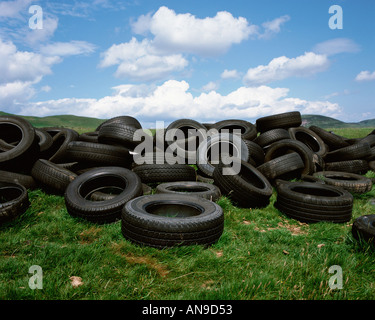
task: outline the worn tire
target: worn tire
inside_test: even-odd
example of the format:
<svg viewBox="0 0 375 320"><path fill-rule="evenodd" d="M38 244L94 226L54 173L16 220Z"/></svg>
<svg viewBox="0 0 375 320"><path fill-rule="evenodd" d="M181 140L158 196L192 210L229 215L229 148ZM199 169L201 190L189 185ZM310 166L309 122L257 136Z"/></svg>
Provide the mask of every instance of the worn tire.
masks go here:
<svg viewBox="0 0 375 320"><path fill-rule="evenodd" d="M320 171L322 172L317 172L312 176L322 179L326 184L342 188L352 193L362 194L371 191L372 187L372 183L371 179L361 175L352 173L332 171Z"/></svg>
<svg viewBox="0 0 375 320"><path fill-rule="evenodd" d="M101 223L110 223L120 219L123 206L130 200L141 195L142 195L142 184L140 178L134 173L128 169L120 167L103 167L90 170L82 174L69 184L65 192L65 202L68 213L72 216L82 218L92 222ZM107 187L115 187L123 190L116 197L103 201L90 201L91 194Z"/></svg>
<svg viewBox="0 0 375 320"><path fill-rule="evenodd" d="M37 186L37 184L33 177L30 175L23 174L14 172L0 170L0 181L6 183L10 183L19 184L23 186L27 189L35 189Z"/></svg>
<svg viewBox="0 0 375 320"><path fill-rule="evenodd" d="M366 172L370 169L369 166L368 161L364 160L350 160L346 161L330 162L325 162L324 169L324 171L335 171L352 173L363 174L368 173Z"/></svg>
<svg viewBox="0 0 375 320"><path fill-rule="evenodd" d="M207 246L217 242L222 234L224 226L224 217L222 208L215 203L206 199L187 195L156 194L139 197L128 202L124 207L122 211L122 233L125 238L137 244L160 248L176 246L200 244Z"/></svg>
<svg viewBox="0 0 375 320"><path fill-rule="evenodd" d="M367 143L358 143L342 148L341 148L331 152L328 152L325 157L325 161L328 162L344 161L349 160L358 160L365 159L371 155L371 149L369 144Z"/></svg>
<svg viewBox="0 0 375 320"><path fill-rule="evenodd" d="M55 164L48 160L42 159L38 159L35 163L31 171L31 175L38 184L43 189L48 192L60 194L64 194L67 187L77 176L76 174L69 170L61 167Z"/></svg>
<svg viewBox="0 0 375 320"><path fill-rule="evenodd" d="M300 112L296 111L292 111L294 112L289 112L272 115L259 118L256 121L256 125L257 131L261 133L274 129L278 128L282 128L287 129L291 127L299 127L302 123L302 118Z"/></svg>
<svg viewBox="0 0 375 320"><path fill-rule="evenodd" d="M286 139L290 139L290 135L286 129L278 128L277 128L262 133L253 140L256 143L263 148L264 148L278 141Z"/></svg>
<svg viewBox="0 0 375 320"><path fill-rule="evenodd" d="M120 146L125 147L132 150L141 142L134 140L134 136L137 130L141 130L140 129L124 124L121 122L111 122L103 125L100 129L98 135L98 142L102 144L106 144Z"/></svg>
<svg viewBox="0 0 375 320"><path fill-rule="evenodd" d="M253 166L245 161L241 161L241 166L239 174L225 175L223 173L223 169L228 167L221 162L216 166L213 174L214 182L220 189L223 194L227 196L240 207L249 208L262 208L267 206L273 191L271 184L263 174Z"/></svg>
<svg viewBox="0 0 375 320"><path fill-rule="evenodd" d="M217 129L219 133L223 130L227 130L223 132L233 133L234 130L240 130L241 132L241 138L244 139L249 140L253 140L257 135L257 131L255 125L247 121L243 120L229 119L231 120L223 120L215 123L211 128Z"/></svg>
<svg viewBox="0 0 375 320"><path fill-rule="evenodd" d="M363 241L374 243L375 239L375 214L372 214L368 215L364 215L355 219L352 226L352 233L353 237L357 240L365 240Z"/></svg>
<svg viewBox="0 0 375 320"><path fill-rule="evenodd" d="M213 184L200 182L184 181L180 181L176 182L166 183L159 184L156 188L156 193L164 194L187 194L193 196L201 197L215 202L220 198L221 192L219 188Z"/></svg>
<svg viewBox="0 0 375 320"><path fill-rule="evenodd" d="M25 211L29 208L30 204L27 190L24 186L17 184L10 183L4 182L0 182L0 200L1 198L0 207L0 224L13 220L25 213Z"/></svg>
<svg viewBox="0 0 375 320"><path fill-rule="evenodd" d="M188 165L182 164L145 164L135 166L132 170L138 175L143 183L171 182L178 181L196 181L196 172L194 168Z"/></svg>
<svg viewBox="0 0 375 320"><path fill-rule="evenodd" d="M274 206L280 211L290 217L300 221L310 223L324 221L328 221L340 223L350 221L352 215L353 203L353 196L346 190L332 186L311 182L285 182L277 184L277 199Z"/></svg>
<svg viewBox="0 0 375 320"><path fill-rule="evenodd" d="M324 142L320 137L320 136L313 131L307 128L303 127L294 127L288 129L291 139L293 139L299 141L303 143L310 149L315 153L322 157L323 157L327 154L328 150L325 143Z"/></svg>
<svg viewBox="0 0 375 320"><path fill-rule="evenodd" d="M343 137L334 134L329 132L324 129L317 126L310 126L309 129L317 134L329 148L329 151L333 151L342 148L349 146L349 142L348 144Z"/></svg>

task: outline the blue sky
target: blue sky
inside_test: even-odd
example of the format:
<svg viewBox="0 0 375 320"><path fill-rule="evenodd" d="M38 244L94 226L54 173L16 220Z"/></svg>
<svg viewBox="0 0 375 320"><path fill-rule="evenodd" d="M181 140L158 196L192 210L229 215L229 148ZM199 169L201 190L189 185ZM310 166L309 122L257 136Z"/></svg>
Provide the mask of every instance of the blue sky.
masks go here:
<svg viewBox="0 0 375 320"><path fill-rule="evenodd" d="M104 119L119 115L132 115L149 127L157 121L169 122L181 118L190 118L202 122L211 122L227 119L243 119L254 122L259 117L282 112L298 110L303 114L318 114L330 116L349 122L375 118L374 90L375 86L375 2L370 0L330 0L195 1L119 1L115 0L77 1L44 1L14 0L0 2L0 110L17 114L41 116L67 114L96 117ZM338 12L328 13L332 4L342 7L342 29L331 29L328 22ZM33 20L35 12L28 9L37 4L44 14ZM30 20L35 23L42 19L43 25L41 29L30 28Z"/></svg>

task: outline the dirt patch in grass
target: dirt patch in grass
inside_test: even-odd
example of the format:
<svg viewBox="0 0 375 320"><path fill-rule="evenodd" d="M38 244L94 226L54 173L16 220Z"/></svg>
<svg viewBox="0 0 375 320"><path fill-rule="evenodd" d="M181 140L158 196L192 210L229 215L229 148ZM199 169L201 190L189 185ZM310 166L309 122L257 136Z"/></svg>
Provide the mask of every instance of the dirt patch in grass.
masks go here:
<svg viewBox="0 0 375 320"><path fill-rule="evenodd" d="M84 231L79 234L80 242L82 244L89 244L97 240L102 230L103 229L93 226L88 229Z"/></svg>
<svg viewBox="0 0 375 320"><path fill-rule="evenodd" d="M279 222L277 227L270 227L264 228L254 227L254 230L261 232L265 232L280 229L286 229L290 231L293 236L300 235L306 235L308 232L307 228L308 230L309 225L307 223L303 223L298 221L295 222L299 225L291 224L289 224L288 221L283 221ZM249 221L244 219L243 224L248 225L253 224Z"/></svg>

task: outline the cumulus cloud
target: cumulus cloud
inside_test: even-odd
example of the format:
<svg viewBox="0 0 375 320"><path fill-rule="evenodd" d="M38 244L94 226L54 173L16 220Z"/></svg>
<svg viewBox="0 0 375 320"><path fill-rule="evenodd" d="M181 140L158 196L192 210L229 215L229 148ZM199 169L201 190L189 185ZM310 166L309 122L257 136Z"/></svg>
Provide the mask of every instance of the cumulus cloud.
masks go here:
<svg viewBox="0 0 375 320"><path fill-rule="evenodd" d="M352 53L359 52L360 50L360 46L352 40L347 38L337 38L329 40L316 44L313 50L315 53L322 54L329 56L341 53Z"/></svg>
<svg viewBox="0 0 375 320"><path fill-rule="evenodd" d="M362 71L356 76L355 80L358 81L371 81L375 80L375 71L371 73L370 71Z"/></svg>
<svg viewBox="0 0 375 320"><path fill-rule="evenodd" d="M228 70L226 69L222 72L221 77L223 79L236 79L240 77L240 73L236 70L235 69L233 70Z"/></svg>
<svg viewBox="0 0 375 320"><path fill-rule="evenodd" d="M224 11L219 12L213 17L208 17L201 19L189 13L179 14L163 5L152 15L142 15L137 21L132 24L134 33L143 34L148 31L154 36L154 45L160 49L166 50L169 52L177 52L190 53L210 56L225 53L233 44L237 44L247 39L252 34L256 33L257 27L253 26L243 17L235 18L231 13Z"/></svg>
<svg viewBox="0 0 375 320"><path fill-rule="evenodd" d="M16 0L12 1L4 1L0 2L0 18L21 18L21 12L25 11L27 7L31 4L32 0Z"/></svg>
<svg viewBox="0 0 375 320"><path fill-rule="evenodd" d="M158 51L147 38L140 42L134 37L128 42L117 45L113 45L102 54L102 59L99 65L101 67L106 67L118 65L115 75L120 78L128 78L132 80L143 81L148 81L162 78L174 72L183 70L188 65L188 61L180 54L175 54L165 55Z"/></svg>
<svg viewBox="0 0 375 320"><path fill-rule="evenodd" d="M266 115L295 110L304 113L315 113L333 116L340 113L341 109L338 104L325 101L309 101L296 98L288 97L289 89L285 88L272 88L267 86L251 87L241 87L224 96L214 90L207 93L203 92L196 96L191 93L189 84L185 81L169 80L158 86L152 85L124 85L115 87L113 95L104 97L100 99L81 99L71 98L28 103L20 113L41 116L57 114L64 114L87 115L103 119L121 115L131 115L145 123L151 123L157 121L171 121L181 118L190 118L200 121L215 121L232 118L254 120L259 117Z"/></svg>
<svg viewBox="0 0 375 320"><path fill-rule="evenodd" d="M243 79L246 85L255 85L264 84L291 77L304 77L309 76L327 69L329 65L329 61L326 55L322 55L311 52L306 52L305 54L294 58L290 58L283 56L272 59L268 65L260 65L257 67L249 69Z"/></svg>

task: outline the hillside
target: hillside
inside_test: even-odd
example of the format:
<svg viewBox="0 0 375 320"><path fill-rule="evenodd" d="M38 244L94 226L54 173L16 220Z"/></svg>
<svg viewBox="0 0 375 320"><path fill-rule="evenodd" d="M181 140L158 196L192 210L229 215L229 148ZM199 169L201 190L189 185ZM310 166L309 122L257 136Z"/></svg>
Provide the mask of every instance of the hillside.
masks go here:
<svg viewBox="0 0 375 320"><path fill-rule="evenodd" d="M38 127L50 127L54 126L61 127L67 127L90 131L106 120L102 119L70 115L57 115L55 116L40 117L26 116L21 116L29 121L33 126ZM303 124L306 128L312 125L318 126L325 129L330 128L375 128L375 119L367 120L362 121L357 123L346 123L336 119L329 117L318 115L303 115ZM0 115L10 115L9 113L1 112L0 110Z"/></svg>

